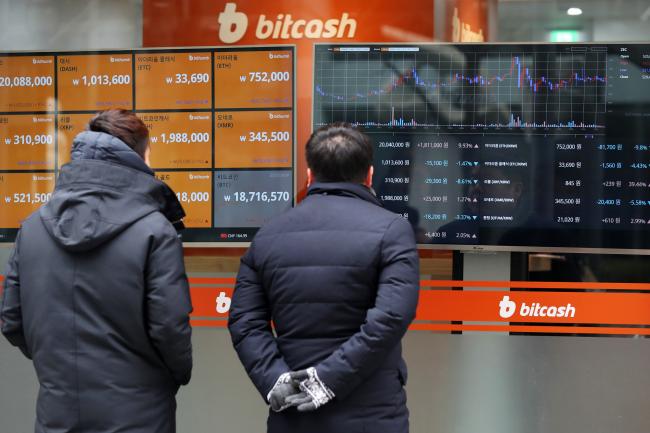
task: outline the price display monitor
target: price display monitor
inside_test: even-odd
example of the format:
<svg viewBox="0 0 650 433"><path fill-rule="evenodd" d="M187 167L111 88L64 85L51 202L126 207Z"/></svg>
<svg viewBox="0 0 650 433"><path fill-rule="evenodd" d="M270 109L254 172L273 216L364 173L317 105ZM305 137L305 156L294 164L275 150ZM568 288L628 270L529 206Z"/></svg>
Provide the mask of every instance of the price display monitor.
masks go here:
<svg viewBox="0 0 650 433"><path fill-rule="evenodd" d="M94 52L0 53L0 242L12 242L22 221L50 198L59 169L69 161L74 137L87 128L88 121L98 112L110 108L132 109L144 122L150 131L151 164L156 176L172 188L186 211L184 241L212 245L232 245L250 241L262 224L293 206L295 191L294 161L295 155L295 51L293 46L259 46L255 47L182 49L158 49Z"/></svg>
<svg viewBox="0 0 650 433"><path fill-rule="evenodd" d="M317 128L334 121L346 121L362 129L374 140L375 150L373 185L384 205L410 221L421 246L464 249L633 253L650 254L650 44L557 44L315 45L313 128Z"/></svg>

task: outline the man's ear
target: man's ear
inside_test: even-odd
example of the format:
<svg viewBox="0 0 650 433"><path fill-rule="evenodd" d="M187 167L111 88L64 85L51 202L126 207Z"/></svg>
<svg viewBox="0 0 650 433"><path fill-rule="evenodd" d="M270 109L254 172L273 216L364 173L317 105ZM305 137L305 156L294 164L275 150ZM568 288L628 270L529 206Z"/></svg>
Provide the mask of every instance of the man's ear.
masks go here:
<svg viewBox="0 0 650 433"><path fill-rule="evenodd" d="M148 145L145 151L144 158L145 164L150 167L151 167L150 157L151 151L151 147L152 146Z"/></svg>
<svg viewBox="0 0 650 433"><path fill-rule="evenodd" d="M311 186L311 185L313 182L313 175L310 168L307 168L307 187Z"/></svg>
<svg viewBox="0 0 650 433"><path fill-rule="evenodd" d="M366 178L364 182L364 185L370 188L371 186L372 188L372 180L374 172L374 167L371 165L366 176Z"/></svg>

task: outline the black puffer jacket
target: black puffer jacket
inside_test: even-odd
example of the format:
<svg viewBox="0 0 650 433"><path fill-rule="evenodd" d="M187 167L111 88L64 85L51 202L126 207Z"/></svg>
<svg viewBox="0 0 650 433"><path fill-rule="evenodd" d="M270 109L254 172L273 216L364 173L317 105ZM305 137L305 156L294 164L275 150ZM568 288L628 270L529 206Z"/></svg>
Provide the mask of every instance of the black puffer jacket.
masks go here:
<svg viewBox="0 0 650 433"><path fill-rule="evenodd" d="M105 133L85 132L75 138L72 162L62 167L51 201L24 221L7 269L1 314L3 334L33 360L40 386L36 417L35 433L113 433L169 433L175 431L175 395L179 386L189 381L192 367L189 291L183 263L182 245L171 222L182 218L183 211L172 191L155 177L139 156L120 140Z"/></svg>
<svg viewBox="0 0 650 433"><path fill-rule="evenodd" d="M403 433L408 431L408 413L403 385L406 381L406 367L401 355L401 338L415 315L419 286L418 257L412 229L406 220L382 208L370 190L361 185L342 183L322 183L311 186L307 197L300 205L272 221L258 232L250 248L242 260L230 312L229 326L234 346L247 372L260 393L265 398L282 372L315 366L320 379L337 395L333 401L312 413L299 413L294 409L269 414L268 431L274 433L351 433L360 432ZM270 321L274 322L277 338L271 332Z"/></svg>

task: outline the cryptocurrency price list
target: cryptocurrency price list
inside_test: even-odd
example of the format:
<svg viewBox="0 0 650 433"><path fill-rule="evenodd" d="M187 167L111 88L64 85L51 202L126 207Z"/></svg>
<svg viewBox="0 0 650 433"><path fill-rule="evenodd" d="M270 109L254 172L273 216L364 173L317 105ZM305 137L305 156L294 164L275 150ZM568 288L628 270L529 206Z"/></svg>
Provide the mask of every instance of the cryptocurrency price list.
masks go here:
<svg viewBox="0 0 650 433"><path fill-rule="evenodd" d="M375 146L373 186L385 206L412 222L419 244L567 248L650 249L650 103L650 77L644 69L650 62L650 45L555 45L336 46L319 44L316 49L314 92L314 128L333 121L348 121L372 136Z"/></svg>
<svg viewBox="0 0 650 433"><path fill-rule="evenodd" d="M151 165L158 179L169 184L186 211L184 242L248 242L263 223L292 206L294 199L294 47L272 47L139 50L107 52L15 53L0 54L0 241L12 241L22 220L49 200L59 168L69 161L74 137L86 128L89 120L96 112L111 108L125 108L135 111L150 131Z"/></svg>

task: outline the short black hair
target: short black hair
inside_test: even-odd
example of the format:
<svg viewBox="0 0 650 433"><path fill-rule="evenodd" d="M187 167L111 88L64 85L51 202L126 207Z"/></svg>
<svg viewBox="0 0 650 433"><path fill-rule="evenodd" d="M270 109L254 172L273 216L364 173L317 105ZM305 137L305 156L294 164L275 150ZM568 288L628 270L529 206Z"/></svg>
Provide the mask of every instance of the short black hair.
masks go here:
<svg viewBox="0 0 650 433"><path fill-rule="evenodd" d="M316 181L321 182L342 182L363 183L372 164L373 158L373 145L369 137L358 130L348 123L338 122L320 128L313 132L306 145L306 159Z"/></svg>

